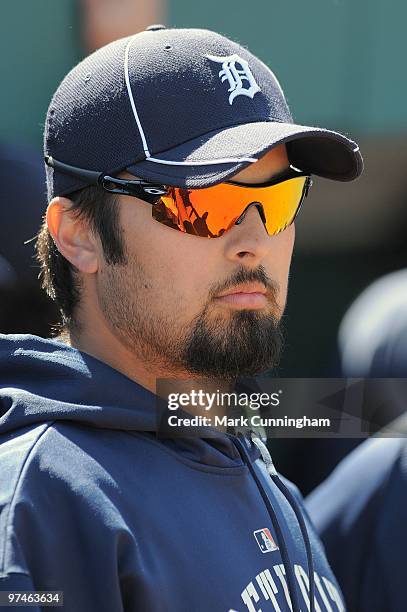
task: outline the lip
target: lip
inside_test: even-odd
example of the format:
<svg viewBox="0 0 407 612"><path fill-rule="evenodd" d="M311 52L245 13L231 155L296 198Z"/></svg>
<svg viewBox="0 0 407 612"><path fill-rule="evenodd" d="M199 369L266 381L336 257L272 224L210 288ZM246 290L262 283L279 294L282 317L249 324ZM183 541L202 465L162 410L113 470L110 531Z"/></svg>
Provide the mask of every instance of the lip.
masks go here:
<svg viewBox="0 0 407 612"><path fill-rule="evenodd" d="M221 298L233 295L240 294L259 294L266 295L266 288L260 283L247 283L245 284L241 284L222 293L217 296L217 298Z"/></svg>
<svg viewBox="0 0 407 612"><path fill-rule="evenodd" d="M235 292L237 293L228 294L217 298L217 303L224 303L231 307L242 308L264 308L268 302L266 297L264 293L256 292L244 293L246 292Z"/></svg>
<svg viewBox="0 0 407 612"><path fill-rule="evenodd" d="M227 304L229 306L239 308L264 308L268 302L264 285L257 283L252 283L248 284L242 284L219 295L215 298L219 302Z"/></svg>

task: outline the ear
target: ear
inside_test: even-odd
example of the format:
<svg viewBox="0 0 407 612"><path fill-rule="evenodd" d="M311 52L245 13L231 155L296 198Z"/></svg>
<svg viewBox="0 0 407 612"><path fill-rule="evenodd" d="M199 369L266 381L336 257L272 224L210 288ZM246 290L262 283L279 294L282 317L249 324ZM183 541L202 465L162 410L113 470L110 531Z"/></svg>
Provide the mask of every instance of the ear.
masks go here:
<svg viewBox="0 0 407 612"><path fill-rule="evenodd" d="M87 274L97 273L98 268L98 255L97 242L88 225L83 219L77 219L71 210L72 203L69 199L62 197L56 197L49 203L46 214L47 226L58 249L63 256L80 271Z"/></svg>

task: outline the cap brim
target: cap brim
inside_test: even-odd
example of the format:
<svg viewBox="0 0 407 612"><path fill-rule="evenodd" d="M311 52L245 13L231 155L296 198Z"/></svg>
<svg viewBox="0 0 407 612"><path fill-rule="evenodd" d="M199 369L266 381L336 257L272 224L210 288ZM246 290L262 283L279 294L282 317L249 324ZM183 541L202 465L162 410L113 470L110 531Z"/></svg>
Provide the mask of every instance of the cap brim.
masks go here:
<svg viewBox="0 0 407 612"><path fill-rule="evenodd" d="M363 160L357 144L340 133L320 128L287 123L267 122L258 122L239 125L211 132L127 167L129 172L143 179L181 187L197 188L214 185L235 174L279 144L286 144L290 163L297 168L308 173L339 181L351 181L358 177L363 169Z"/></svg>

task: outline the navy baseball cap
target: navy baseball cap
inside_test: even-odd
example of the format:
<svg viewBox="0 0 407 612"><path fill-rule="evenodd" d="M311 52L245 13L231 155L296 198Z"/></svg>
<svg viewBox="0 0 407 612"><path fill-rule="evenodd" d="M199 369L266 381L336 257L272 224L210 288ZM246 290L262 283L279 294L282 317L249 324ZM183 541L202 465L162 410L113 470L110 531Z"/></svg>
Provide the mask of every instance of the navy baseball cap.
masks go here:
<svg viewBox="0 0 407 612"><path fill-rule="evenodd" d="M157 25L135 35L112 42L88 56L70 71L58 88L51 101L46 118L44 154L64 164L112 175L124 170L145 180L161 184L192 188L207 187L226 180L279 144L286 143L290 163L305 172L336 180L347 181L355 179L363 170L363 161L357 144L340 133L323 128L298 125L294 123L279 82L271 70L245 48L217 33L201 29L175 29ZM64 195L86 186L84 179L57 170L47 165L48 196Z"/></svg>

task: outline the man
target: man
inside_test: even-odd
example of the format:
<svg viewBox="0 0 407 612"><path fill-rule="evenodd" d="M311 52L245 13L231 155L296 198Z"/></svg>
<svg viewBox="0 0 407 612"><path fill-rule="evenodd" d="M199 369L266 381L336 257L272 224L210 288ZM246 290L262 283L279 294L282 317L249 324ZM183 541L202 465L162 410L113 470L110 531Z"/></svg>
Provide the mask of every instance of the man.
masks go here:
<svg viewBox="0 0 407 612"><path fill-rule="evenodd" d="M353 451L338 466L329 478L313 491L307 499L307 508L323 540L329 560L341 585L350 612L404 612L407 608L407 597L405 588L407 536L405 520L407 511L407 487L406 482L407 448L406 440L407 418L405 413L388 425L378 436L366 441Z"/></svg>
<svg viewBox="0 0 407 612"><path fill-rule="evenodd" d="M44 186L45 173L41 152L26 145L0 142L0 200L2 207L2 216L0 226L0 333L29 332L41 335L47 333L49 328L45 320L54 320L57 313L55 307L46 297L38 284L38 267L35 263L35 254L33 240L38 228L38 221L43 212L46 201L46 194ZM27 193L31 194L27 203Z"/></svg>
<svg viewBox="0 0 407 612"><path fill-rule="evenodd" d="M355 300L345 315L339 330L339 345L341 357L343 375L347 377L362 377L405 378L407 373L407 269L402 269L387 274L376 280L363 291ZM405 401L400 404L401 411L405 411ZM386 425L391 418L391 414L389 419L381 424ZM393 418L399 415L393 414Z"/></svg>
<svg viewBox="0 0 407 612"><path fill-rule="evenodd" d="M286 300L288 274L294 241L294 219L309 187L311 173L343 181L355 179L363 168L358 146L342 135L324 129L294 125L276 76L258 59L237 44L213 32L152 26L145 32L112 43L85 59L68 74L52 99L46 120L45 149L50 203L38 243L44 286L61 309L65 342L25 336L3 337L1 344L1 431L2 490L0 583L3 590L64 591L64 609L75 611L125 611L344 610L342 597L296 491L277 476L264 443L254 435L237 435L205 426L190 434L161 435L157 379L168 379L186 390L230 390L239 378L265 372L276 364L281 344L280 320ZM203 414L190 400L183 414Z"/></svg>
<svg viewBox="0 0 407 612"><path fill-rule="evenodd" d="M404 612L407 608L407 596L405 588L405 570L407 559L407 531L405 521L407 510L407 484L406 480L407 450L406 436L407 428L406 398L407 338L406 312L407 306L407 271L403 269L387 275L375 281L355 300L342 321L339 336L343 375L349 377L363 377L368 379L375 427L382 428L374 439L367 440L347 456L337 467L329 478L315 489L307 499L307 507L325 545L329 560L341 584L350 612L378 612L385 610ZM351 547L352 555L346 553Z"/></svg>

